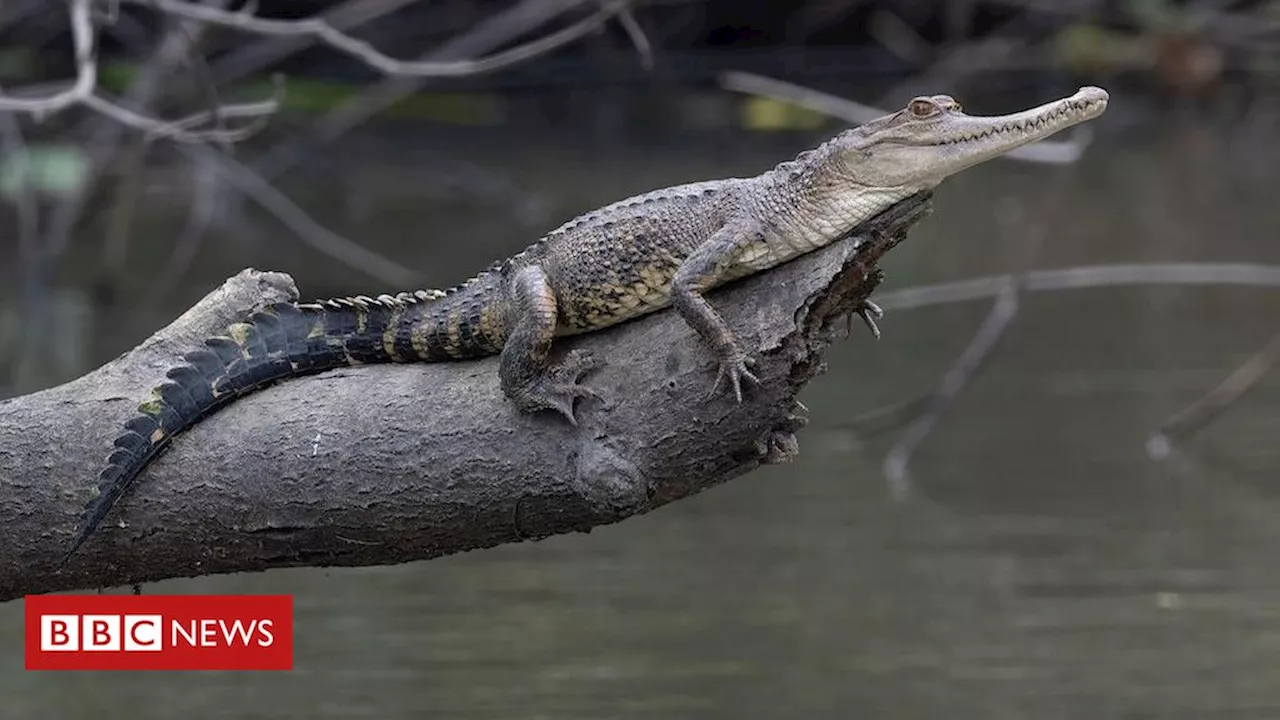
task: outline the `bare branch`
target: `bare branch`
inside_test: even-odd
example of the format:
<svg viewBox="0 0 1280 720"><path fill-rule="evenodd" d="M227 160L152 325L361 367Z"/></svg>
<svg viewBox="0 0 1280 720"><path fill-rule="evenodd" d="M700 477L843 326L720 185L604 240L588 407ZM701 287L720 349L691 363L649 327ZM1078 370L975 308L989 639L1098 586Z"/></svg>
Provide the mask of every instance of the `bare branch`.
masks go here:
<svg viewBox="0 0 1280 720"><path fill-rule="evenodd" d="M270 99L256 102L221 105L173 120L159 120L130 110L99 95L91 95L81 100L84 105L124 125L143 132L146 140L166 139L186 143L232 143L244 140L263 128L267 119L278 111L283 100L284 86L282 78L276 76L274 94ZM229 119L247 119L251 121L237 127L215 127L207 129L192 129Z"/></svg>
<svg viewBox="0 0 1280 720"><path fill-rule="evenodd" d="M725 89L791 103L855 125L860 125L886 115L887 111L809 88L751 73L736 71L720 75L720 84ZM1072 130L1072 140L1043 140L1017 148L1001 156L1009 159L1041 163L1066 164L1077 162L1093 136L1086 127Z"/></svg>
<svg viewBox="0 0 1280 720"><path fill-rule="evenodd" d="M18 112L30 114L40 119L74 106L84 106L129 127L143 131L150 139L165 138L183 142L234 141L243 139L261 127L261 123L251 122L237 129L192 130L218 116L223 118L258 119L277 113L282 97L282 85L277 81L275 97L265 101L228 105L195 114L173 121L154 119L126 108L96 93L98 68L94 48L95 33L91 16L91 0L72 0L70 7L71 28L76 57L77 75L71 86L51 95L41 93L27 98L27 90L0 97L0 112Z"/></svg>
<svg viewBox="0 0 1280 720"><path fill-rule="evenodd" d="M128 3L148 6L175 16L261 35L289 37L309 36L389 76L458 77L487 73L543 55L571 42L603 26L609 19L623 13L627 8L628 0L614 0L604 3L598 11L582 21L523 45L484 58L446 61L420 60L399 60L383 54L370 44L339 31L322 18L283 20L261 18L250 14L253 4L246 6L247 11L232 12L178 0L120 0Z"/></svg>
<svg viewBox="0 0 1280 720"><path fill-rule="evenodd" d="M932 63L883 94L874 105L902 102L913 95L932 94L940 87L956 87L962 79L996 68L1006 71L1021 68L1039 69L1044 61L1031 52L1022 57L1029 58L1020 62L1015 54L1027 46L1027 33L1021 29L1032 21L1027 14L1018 14L992 29L982 37L957 44L942 54L934 54Z"/></svg>
<svg viewBox="0 0 1280 720"><path fill-rule="evenodd" d="M854 417L834 424L832 429L851 431L860 436L867 437L889 432L913 421L926 411L932 393L923 393L911 399L883 406L860 414Z"/></svg>
<svg viewBox="0 0 1280 720"><path fill-rule="evenodd" d="M618 16L620 24L628 36L640 57L642 66L647 70L652 68L654 64L654 55L651 43L636 19L630 7L624 7Z"/></svg>
<svg viewBox="0 0 1280 720"><path fill-rule="evenodd" d="M44 237L49 256L59 257L70 243L72 231L98 186L103 175L117 156L128 127L99 114L93 114L87 124L88 139L84 144L89 160L89 171L76 189L64 196L54 209ZM138 113L145 113L161 94L166 80L172 77L174 69L195 51L206 26L170 18L159 42L152 51L120 103ZM230 0L210 0L214 3L225 3ZM138 143L142 140L130 136L130 140Z"/></svg>
<svg viewBox="0 0 1280 720"><path fill-rule="evenodd" d="M953 403L955 398L1005 335L1005 330L1016 316L1019 305L1019 288L1011 281L1000 293L991 311L969 344L928 397L920 413L910 424L883 462L883 471L889 484L891 497L897 501L906 500L912 484L908 474L908 463L915 450L924 440Z"/></svg>
<svg viewBox="0 0 1280 720"><path fill-rule="evenodd" d="M1025 278L1025 272L1011 277L1009 282L1002 288L993 306L964 352L955 360L938 385L926 398L923 408L885 459L883 466L892 497L900 501L906 499L911 487L908 465L913 454L952 405L959 394L982 369L1017 315L1021 302L1021 291ZM1044 244L1060 204L1068 174L1062 172L1056 175L1048 191L1048 207L1041 212L1029 237L1020 238L1028 253L1022 262L1029 266ZM1020 206L1004 202L996 205L998 218L1007 235L1023 235L1016 228L1027 227L1025 219L1020 217Z"/></svg>
<svg viewBox="0 0 1280 720"><path fill-rule="evenodd" d="M97 67L94 45L94 29L91 18L91 0L71 0L69 10L77 72L76 79L70 88L50 96L30 98L0 97L0 112L22 112L31 114L40 119L82 102L91 96L97 85Z"/></svg>
<svg viewBox="0 0 1280 720"><path fill-rule="evenodd" d="M224 83L237 80L304 50L319 41L317 37L300 35L288 37L265 36L228 50L225 54L211 61L211 71L218 82ZM342 4L328 8L319 16L335 29L346 30L365 24L419 0L347 0Z"/></svg>
<svg viewBox="0 0 1280 720"><path fill-rule="evenodd" d="M1053 291L1112 286L1153 285L1228 285L1262 287L1280 287L1280 265L1213 263L1180 263L1154 264L1118 264L1031 271L1025 275L1023 289L1030 291ZM885 292L878 295L875 302L887 309L904 309L974 300L999 295L1015 275L999 275Z"/></svg>
<svg viewBox="0 0 1280 720"><path fill-rule="evenodd" d="M1216 388L1167 420L1149 436L1147 443L1148 456L1158 460L1168 457L1175 443L1189 439L1219 416L1242 397L1275 367L1280 361L1280 334L1276 334L1262 350L1236 369Z"/></svg>
<svg viewBox="0 0 1280 720"><path fill-rule="evenodd" d="M362 59L392 75L447 77L487 72L546 53L603 26L611 17L620 16L641 56L652 55L650 46L628 9L627 0L603 1L598 10L580 21L528 43L479 59L431 59L414 62L392 61L365 43L346 36L322 19L285 21L256 18L248 12L230 12L216 5L198 5L177 0L123 0L135 4L146 5L172 16L176 23L160 51L168 60L182 55L189 43L176 44L169 41L185 33L182 23L192 22L225 26L270 36L310 36ZM75 83L69 90L28 98L0 97L0 111L25 112L41 117L78 104L120 124L144 132L143 142L162 138L189 144L212 142L224 144L240 141L263 126L260 121L279 110L283 85L277 82L275 97L261 102L220 105L174 120L156 119L139 110L96 93L97 71L90 0L71 0L71 17L78 71ZM411 286L417 274L320 226L261 177L228 158L218 165L239 189L256 188L252 196L300 235L308 244L389 284ZM62 252L88 193L83 188L58 207L47 244L53 257ZM114 143L93 143L96 158L114 154ZM250 120L234 128L223 125L229 119Z"/></svg>
<svg viewBox="0 0 1280 720"><path fill-rule="evenodd" d="M180 150L188 155L213 161L221 174L230 185L271 213L295 233L298 238L311 247L389 286L406 288L415 285L419 277L418 273L379 253L370 250L357 243L326 228L310 216L287 196L251 169L230 156L201 145L180 145Z"/></svg>
<svg viewBox="0 0 1280 720"><path fill-rule="evenodd" d="M391 76L382 79L319 118L309 130L292 134L251 163L266 179L273 179L308 156L307 149L317 144L331 141L405 97L417 91L433 78L418 76ZM475 56L514 41L566 13L587 4L588 0L525 0L519 4L485 20L468 31L424 55L424 59L443 61Z"/></svg>
<svg viewBox="0 0 1280 720"><path fill-rule="evenodd" d="M914 423L883 463L893 497L900 499L909 492L910 482L907 467L910 455L938 418L938 392L953 396L997 341L1004 326L1012 318L1000 304L1009 288L1017 284L1019 292L1068 290L1110 286L1155 285L1225 285L1280 288L1280 266L1240 264L1191 264L1109 265L1032 271L1019 275L1001 275L879 293L875 302L886 309L900 310L969 301L994 296L1001 298L965 352L934 391L901 403L869 412L841 425L861 434L882 433L909 422ZM1148 453L1155 459L1167 457L1176 441L1191 436L1233 403L1280 360L1280 336L1276 336L1260 353L1236 370L1222 385L1163 424L1148 440Z"/></svg>
<svg viewBox="0 0 1280 720"><path fill-rule="evenodd" d="M732 71L720 74L720 84L724 89L784 101L857 125L869 122L885 115L884 111L847 99L765 76L741 71Z"/></svg>

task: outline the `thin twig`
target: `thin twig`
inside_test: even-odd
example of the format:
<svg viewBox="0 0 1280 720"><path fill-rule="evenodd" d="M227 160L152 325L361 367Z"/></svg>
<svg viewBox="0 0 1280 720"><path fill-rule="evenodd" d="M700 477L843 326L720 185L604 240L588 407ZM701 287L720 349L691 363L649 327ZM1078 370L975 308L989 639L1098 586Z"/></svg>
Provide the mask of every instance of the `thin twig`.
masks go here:
<svg viewBox="0 0 1280 720"><path fill-rule="evenodd" d="M277 76L273 95L270 99L254 102L223 105L213 109L200 111L174 120L156 119L130 110L99 95L91 95L83 99L82 104L126 126L143 132L145 140L165 139L186 143L232 143L242 141L262 129L267 119L278 111L283 99L284 83ZM191 129L219 120L246 119L251 121L235 128L221 127L195 130Z"/></svg>
<svg viewBox="0 0 1280 720"><path fill-rule="evenodd" d="M908 464L916 448L924 441L971 376L978 370L1002 337L1008 325L1016 316L1019 305L1017 286L1011 281L1000 293L994 306L970 343L941 380L918 417L914 420L886 457L883 464L883 471L889 483L891 497L896 501L903 501L909 496L911 486Z"/></svg>
<svg viewBox="0 0 1280 720"><path fill-rule="evenodd" d="M0 97L0 112L20 112L29 113L39 119L83 102L92 95L97 85L97 64L94 49L94 29L91 18L90 0L70 0L69 12L76 63L76 79L68 89L52 95L29 98Z"/></svg>
<svg viewBox="0 0 1280 720"><path fill-rule="evenodd" d="M229 117L208 64L200 53L192 52L187 59L186 65L194 77L204 100L210 119L196 124L211 124L217 131L226 131ZM273 73L272 80L274 89L273 98L278 102L283 100L283 75ZM197 37L184 25L180 31L188 33L190 47L196 48ZM232 141L215 142L226 152L232 152L233 147Z"/></svg>
<svg viewBox="0 0 1280 720"><path fill-rule="evenodd" d="M147 294L149 304L156 305L180 282L195 259L213 221L218 205L218 199L221 186L218 180L218 172L214 161L201 153L192 159L194 167L191 205L183 227L174 243L172 253L155 280Z"/></svg>
<svg viewBox="0 0 1280 720"><path fill-rule="evenodd" d="M1175 443L1187 440L1200 431L1240 399L1280 362L1280 333L1271 338L1262 350L1231 373L1219 386L1167 420L1149 436L1146 446L1149 457L1158 460L1168 457Z"/></svg>
<svg viewBox="0 0 1280 720"><path fill-rule="evenodd" d="M308 130L295 133L268 150L251 164L266 180L274 179L309 156L308 150L318 144L331 141L426 85L432 78L415 76L405 77L392 76L384 78L333 109L314 122ZM447 42L425 55L424 59L444 61L484 53L525 36L549 22L586 4L588 0L525 0L514 7L489 17L466 33Z"/></svg>
<svg viewBox="0 0 1280 720"><path fill-rule="evenodd" d="M172 121L151 118L97 95L97 62L90 0L73 0L69 7L73 46L76 51L76 79L68 89L49 95L44 94L28 97L10 95L0 98L0 111L33 114L38 120L75 105L81 105L127 126L145 132L149 138L165 137L182 142L233 141L242 140L260 127L260 123L250 123L230 131L192 131L192 127L209 122L211 115L207 111ZM278 83L273 99L227 106L218 110L220 117L258 119L278 112L283 89ZM220 13L225 11L215 8L202 8L205 12Z"/></svg>
<svg viewBox="0 0 1280 720"><path fill-rule="evenodd" d="M193 158L191 201L183 228L174 243L169 259L156 277L149 294L149 302L154 305L185 276L212 224L218 205L221 187L214 161L202 156ZM222 114L224 108L210 67L201 55L193 53L188 64L197 79L213 118L213 122L218 129L225 129L225 120ZM233 144L222 143L222 151L230 155L234 150Z"/></svg>
<svg viewBox="0 0 1280 720"><path fill-rule="evenodd" d="M131 85L123 101L118 103L111 99L102 99L103 107L109 112L131 108L112 117L100 114L94 115L95 126L89 130L89 139L83 144L89 153L88 171L74 191L67 193L53 210L44 241L48 257L57 259L70 243L72 232L104 173L112 164L127 126L121 122L145 116L147 109L160 93L163 80L171 74L172 69L190 55L192 49L199 41L205 26L197 23L188 28L187 21L172 18L167 29L155 50ZM145 123L141 129L148 132L155 129ZM185 130L184 119L179 121L179 129ZM217 3L225 3L229 0L213 0Z"/></svg>
<svg viewBox="0 0 1280 720"><path fill-rule="evenodd" d="M462 77L487 73L543 55L588 34L625 10L628 0L616 0L606 3L593 15L571 26L511 49L484 58L457 60L399 60L385 55L368 43L350 36L336 29L322 18L283 20L260 18L251 14L254 4L250 3L243 12L232 12L176 0L120 0L133 4L143 4L172 15L261 35L292 37L309 36L390 76L441 77Z"/></svg>
<svg viewBox="0 0 1280 720"><path fill-rule="evenodd" d="M314 45L319 39L312 36L299 35L288 37L263 37L233 48L228 48L226 53L211 61L211 72L217 83L224 84L237 80L275 64ZM337 30L349 30L395 12L401 8L419 0L349 0L342 4L325 10L319 17Z"/></svg>
<svg viewBox="0 0 1280 720"><path fill-rule="evenodd" d="M1280 287L1280 265L1233 263L1154 263L1150 264L1114 264L1031 271L1025 275L1023 289L1029 291L1052 291L1114 286L1149 285L1226 285L1264 287ZM887 309L906 309L974 300L998 295L1015 276L997 275L886 292L876 296L876 303Z"/></svg>
<svg viewBox="0 0 1280 720"><path fill-rule="evenodd" d="M1015 54L1027 45L1026 32L1020 26L1028 22L1028 15L1020 14L991 29L985 36L956 45L947 51L936 55L932 64L909 76L906 80L884 93L874 104L884 106L901 102L912 96L937 92L937 88L958 86L963 78L982 72L999 68L1006 71L1016 69ZM1039 68L1044 62L1033 53L1026 53L1024 57L1031 58L1021 65Z"/></svg>
<svg viewBox="0 0 1280 720"><path fill-rule="evenodd" d="M629 38L641 59L641 66L647 70L653 69L654 63L654 55L651 43L633 13L629 6L624 6L618 16L619 23Z"/></svg>
<svg viewBox="0 0 1280 720"><path fill-rule="evenodd" d="M1152 285L1221 285L1271 288L1280 286L1280 266L1258 264L1170 263L1166 264L1119 264L1032 271L1022 275L1003 275L890 291L876 296L876 303L887 310L901 310L969 301L1003 294L1012 283L1021 281L1020 291L1058 291L1114 286ZM1228 406L1235 400L1233 393L1242 393L1258 380L1266 369L1280 361L1280 338L1277 337L1208 396L1197 403L1206 409L1193 412L1191 407L1163 425L1148 442L1148 451L1156 458L1171 449L1171 443L1162 441L1159 436L1185 437L1188 433L1183 428L1192 428L1199 413ZM928 395L865 414L847 422L845 426L861 433L875 433L890 429L926 406L932 396ZM902 489L903 472L896 467L892 470L900 479L895 489Z"/></svg>
<svg viewBox="0 0 1280 720"><path fill-rule="evenodd" d="M1030 289L1032 282L1046 273L1030 271L1025 273L980 279L984 294L979 295L966 283L958 283L890 292L876 298L877 303L885 307L899 309L928 305L938 303L947 303L993 295L1000 296L1012 283L1022 290ZM911 399L865 413L842 423L839 427L864 436L886 432L913 421L929 408L934 393L930 392ZM1030 242L1023 241L1022 245L1032 247L1028 255L1034 255L1044 240L1045 232L1051 223L1042 223ZM1023 227L1026 223L1000 212L1001 224L1006 227ZM960 297L953 291L957 285L963 285L967 293ZM1060 193L1055 193L1050 197L1062 197ZM905 296L908 302L900 301Z"/></svg>
<svg viewBox="0 0 1280 720"><path fill-rule="evenodd" d="M720 75L720 85L728 90L785 101L855 125L860 125L887 115L887 111L802 86L747 72L733 71ZM1017 148L1001 156L1009 159L1050 164L1069 164L1077 161L1092 138L1092 132L1086 127L1074 129L1071 140L1043 140Z"/></svg>
<svg viewBox="0 0 1280 720"><path fill-rule="evenodd" d="M265 36L234 48L209 62L213 84L222 84L236 80L302 51L319 41L311 36L276 37ZM491 175L478 180L461 177L445 177L444 182L458 181L456 188L481 197L487 201L496 196L501 206L521 217L521 221L528 223L532 212L529 199L516 196L509 182L493 173L473 167L467 170L469 176ZM337 30L349 30L394 12L416 0L350 0L326 11L320 17ZM504 42L501 38L490 48L468 48L457 54L465 56L484 52ZM637 48L640 53L650 52L648 38L632 38L633 43L642 42ZM390 78L383 81L397 83L422 82L417 79ZM441 168L434 166L429 174L428 182L434 180L436 175L441 174ZM437 57L433 53L428 59L448 59ZM483 185L495 186L500 184L504 187L479 187ZM528 30L536 30L532 25Z"/></svg>
<svg viewBox="0 0 1280 720"><path fill-rule="evenodd" d="M857 125L869 122L885 115L884 111L857 102L802 86L756 74L742 71L729 71L721 74L719 78L721 87L727 90L784 101Z"/></svg>
<svg viewBox="0 0 1280 720"><path fill-rule="evenodd" d="M861 437L869 437L895 430L912 421L926 411L933 393L924 393L911 399L870 410L850 419L835 423L831 429L850 431Z"/></svg>
<svg viewBox="0 0 1280 720"><path fill-rule="evenodd" d="M383 255L367 248L326 228L315 220L283 193L251 169L230 156L200 145L178 145L180 150L192 157L212 160L220 173L233 187L271 213L293 232L307 245L389 286L410 289L420 277L418 273Z"/></svg>

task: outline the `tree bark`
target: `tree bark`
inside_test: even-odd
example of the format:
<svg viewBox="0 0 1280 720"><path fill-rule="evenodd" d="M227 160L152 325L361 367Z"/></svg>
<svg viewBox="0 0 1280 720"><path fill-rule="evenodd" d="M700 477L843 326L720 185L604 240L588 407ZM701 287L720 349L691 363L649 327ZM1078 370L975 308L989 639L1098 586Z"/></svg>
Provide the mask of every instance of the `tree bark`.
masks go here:
<svg viewBox="0 0 1280 720"><path fill-rule="evenodd" d="M881 282L876 263L932 207L927 193L903 202L836 244L717 291L710 299L756 357L760 386L751 388L740 405L724 392L707 399L716 368L714 357L675 312L662 312L600 332L557 341L555 353L574 346L590 349L604 362L585 380L604 400L579 403L579 428L549 414L520 415L499 390L496 358L458 363L361 366L283 382L236 401L184 433L142 473L102 527L63 569L58 566L120 426L180 355L264 303L298 298L291 278L279 273L244 270L141 345L73 382L0 403L0 601L43 592L118 586L170 578L295 566L362 566L400 563L591 528L645 512L797 453L796 431L806 423L794 397L823 368L822 355L852 309Z"/></svg>

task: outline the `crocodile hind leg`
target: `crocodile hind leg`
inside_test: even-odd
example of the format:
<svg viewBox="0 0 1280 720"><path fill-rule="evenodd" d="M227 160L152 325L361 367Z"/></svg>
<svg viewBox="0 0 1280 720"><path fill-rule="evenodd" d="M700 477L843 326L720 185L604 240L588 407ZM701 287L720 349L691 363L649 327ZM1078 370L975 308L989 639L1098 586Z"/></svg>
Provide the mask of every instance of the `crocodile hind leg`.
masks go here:
<svg viewBox="0 0 1280 720"><path fill-rule="evenodd" d="M502 388L507 397L522 411L554 410L562 415L573 425L577 425L573 407L577 397L599 398L595 392L580 384L580 378L597 364L589 351L577 349L571 350L559 364L551 364L548 358L557 323L557 300L544 271L535 265L521 268L513 280L512 287L516 321L501 353L499 374Z"/></svg>

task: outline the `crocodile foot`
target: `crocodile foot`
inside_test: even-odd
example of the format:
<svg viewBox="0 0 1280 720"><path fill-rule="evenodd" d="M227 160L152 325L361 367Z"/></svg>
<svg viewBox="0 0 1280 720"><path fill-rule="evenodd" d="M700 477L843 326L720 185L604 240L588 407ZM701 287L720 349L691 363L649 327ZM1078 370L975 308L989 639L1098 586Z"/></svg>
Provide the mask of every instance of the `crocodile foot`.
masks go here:
<svg viewBox="0 0 1280 720"><path fill-rule="evenodd" d="M846 337L851 337L854 330L854 317L860 318L877 340L882 336L876 321L884 316L884 311L875 303L867 299L863 299L844 317L846 324Z"/></svg>
<svg viewBox="0 0 1280 720"><path fill-rule="evenodd" d="M862 319L877 340L881 338L881 332L875 320L881 319L884 314L883 309L873 302L865 298L859 301L849 318L850 328L850 334L852 334L852 319L854 314Z"/></svg>
<svg viewBox="0 0 1280 720"><path fill-rule="evenodd" d="M713 397L719 392L721 384L727 379L729 384L732 388L737 402L741 403L743 398L742 387L745 381L758 386L760 380L749 370L756 365L755 360L736 347L723 352L719 365L719 370L708 397Z"/></svg>
<svg viewBox="0 0 1280 720"><path fill-rule="evenodd" d="M521 411L533 413L542 410L553 410L565 417L571 425L577 426L578 422L574 413L574 405L577 398L601 399L598 393L581 384L581 377L597 366L597 361L588 350L574 349L567 353L559 364L549 366L531 381L513 391L511 399Z"/></svg>

